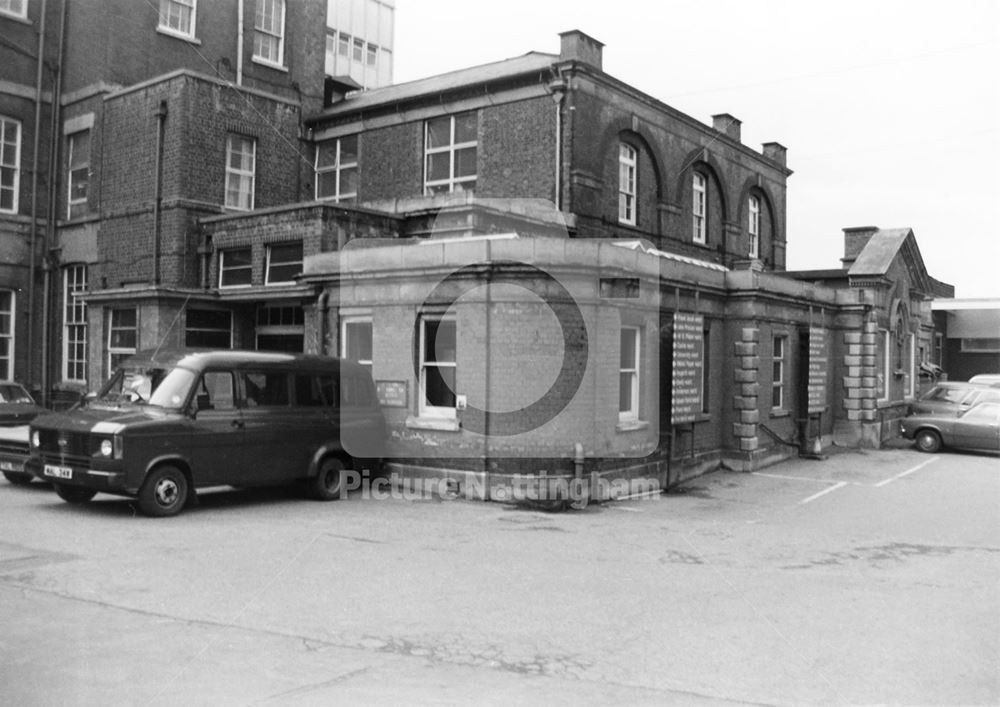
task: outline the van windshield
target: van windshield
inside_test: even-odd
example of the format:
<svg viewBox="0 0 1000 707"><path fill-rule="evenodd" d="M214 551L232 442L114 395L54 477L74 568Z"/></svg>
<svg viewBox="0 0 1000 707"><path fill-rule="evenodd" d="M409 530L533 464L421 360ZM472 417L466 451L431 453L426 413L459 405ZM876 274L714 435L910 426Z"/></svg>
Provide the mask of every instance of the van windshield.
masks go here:
<svg viewBox="0 0 1000 707"><path fill-rule="evenodd" d="M117 369L90 404L118 406L124 403L143 403L148 402L152 394L162 381L167 372L165 368L146 365L128 365Z"/></svg>
<svg viewBox="0 0 1000 707"><path fill-rule="evenodd" d="M169 371L149 398L148 403L160 407L177 409L183 406L188 397L191 388L198 375L192 370L180 367L176 367Z"/></svg>

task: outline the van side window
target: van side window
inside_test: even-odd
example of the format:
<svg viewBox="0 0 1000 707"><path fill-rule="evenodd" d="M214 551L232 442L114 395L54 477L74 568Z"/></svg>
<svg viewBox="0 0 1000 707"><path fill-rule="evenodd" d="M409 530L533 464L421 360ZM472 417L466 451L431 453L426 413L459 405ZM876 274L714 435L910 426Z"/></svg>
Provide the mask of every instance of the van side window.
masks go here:
<svg viewBox="0 0 1000 707"><path fill-rule="evenodd" d="M219 371L207 371L202 376L196 390L196 403L199 410L227 410L234 408L233 378L231 373Z"/></svg>
<svg viewBox="0 0 1000 707"><path fill-rule="evenodd" d="M337 376L318 376L317 381L324 400L324 404L331 408L339 408L339 389Z"/></svg>
<svg viewBox="0 0 1000 707"><path fill-rule="evenodd" d="M294 377L295 393L295 401L296 405L306 407L325 407L327 404L324 398L321 388L321 378L315 375L305 374L296 374Z"/></svg>
<svg viewBox="0 0 1000 707"><path fill-rule="evenodd" d="M262 372L258 373L242 373L247 407L266 406L289 406L289 396L288 375L284 373L270 372Z"/></svg>

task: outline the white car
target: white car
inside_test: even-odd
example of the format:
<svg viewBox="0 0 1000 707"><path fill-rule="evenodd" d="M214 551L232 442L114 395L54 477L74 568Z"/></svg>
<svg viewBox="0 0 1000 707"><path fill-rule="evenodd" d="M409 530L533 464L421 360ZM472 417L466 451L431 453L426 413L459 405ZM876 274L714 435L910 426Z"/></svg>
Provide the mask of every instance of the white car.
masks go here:
<svg viewBox="0 0 1000 707"><path fill-rule="evenodd" d="M970 378L968 382L973 383L987 385L1000 385L1000 374L979 374Z"/></svg>

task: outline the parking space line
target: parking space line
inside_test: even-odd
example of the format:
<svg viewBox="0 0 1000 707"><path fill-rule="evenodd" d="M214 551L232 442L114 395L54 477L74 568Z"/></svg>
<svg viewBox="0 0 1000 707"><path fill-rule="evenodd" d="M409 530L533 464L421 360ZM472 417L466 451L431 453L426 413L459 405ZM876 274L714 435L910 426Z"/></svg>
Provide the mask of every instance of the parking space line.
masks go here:
<svg viewBox="0 0 1000 707"><path fill-rule="evenodd" d="M848 482L838 482L833 485L799 502L799 505L804 505L825 495L831 492L848 485Z"/></svg>
<svg viewBox="0 0 1000 707"><path fill-rule="evenodd" d="M819 483L834 484L842 483L843 484L851 483L859 486L858 482L844 482L828 479L804 477L800 477L787 475L773 474L761 472L749 472L753 475L771 478L798 481L803 481Z"/></svg>
<svg viewBox="0 0 1000 707"><path fill-rule="evenodd" d="M877 483L873 485L878 488L886 485L896 480L904 477L915 472L928 465L940 459L940 457L935 456L913 467L894 476Z"/></svg>

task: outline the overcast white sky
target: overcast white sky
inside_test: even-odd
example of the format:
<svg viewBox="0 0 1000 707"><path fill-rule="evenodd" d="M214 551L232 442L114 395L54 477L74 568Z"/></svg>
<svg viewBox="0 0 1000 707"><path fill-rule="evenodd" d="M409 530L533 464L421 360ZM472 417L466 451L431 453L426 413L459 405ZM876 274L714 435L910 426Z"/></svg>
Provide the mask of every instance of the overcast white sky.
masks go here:
<svg viewBox="0 0 1000 707"><path fill-rule="evenodd" d="M707 124L713 114L727 112L742 120L742 142L759 151L762 142L777 141L788 147L788 165L795 172L788 180L788 269L835 268L842 254L842 227L867 225L913 228L930 275L955 285L957 297L1000 297L1000 234L995 213L1000 201L1000 139L997 126L1000 103L1000 3L996 0L840 0L820 3L803 0L599 0L397 0L394 79L397 83L536 51L559 53L558 32L578 28L604 43L604 71Z"/></svg>

